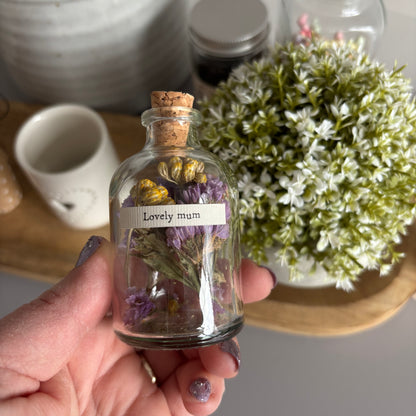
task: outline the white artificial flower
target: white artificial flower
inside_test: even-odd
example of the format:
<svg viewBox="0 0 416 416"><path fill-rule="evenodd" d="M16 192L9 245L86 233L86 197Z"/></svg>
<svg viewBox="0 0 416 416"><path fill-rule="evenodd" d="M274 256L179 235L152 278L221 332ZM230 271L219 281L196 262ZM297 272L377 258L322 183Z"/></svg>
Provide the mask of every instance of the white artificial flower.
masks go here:
<svg viewBox="0 0 416 416"><path fill-rule="evenodd" d="M318 139L314 139L310 145L307 152L309 156L318 157L319 155L319 154L325 150L325 146L321 145L319 140Z"/></svg>
<svg viewBox="0 0 416 416"><path fill-rule="evenodd" d="M303 185L303 180L300 180L300 176L296 174L296 177L291 181L287 176L283 176L279 179L279 183L281 187L286 189L287 193L282 196L278 201L286 205L292 205L299 208L304 205L304 200L299 196L303 194L305 187L304 183Z"/></svg>
<svg viewBox="0 0 416 416"><path fill-rule="evenodd" d="M212 117L217 120L220 121L223 119L223 115L220 108L219 107L213 108L215 107L211 107L209 110Z"/></svg>
<svg viewBox="0 0 416 416"><path fill-rule="evenodd" d="M330 190L331 191L338 192L338 184L342 182L344 178L344 175L340 174L333 174L327 170L323 172L322 177L326 185L326 188Z"/></svg>
<svg viewBox="0 0 416 416"><path fill-rule="evenodd" d="M346 278L339 280L336 281L336 289L341 289L347 292L350 292L355 290L355 288L351 280Z"/></svg>
<svg viewBox="0 0 416 416"><path fill-rule="evenodd" d="M347 103L343 103L340 108L340 114L346 116L344 115L348 115L350 113L349 106L348 107Z"/></svg>
<svg viewBox="0 0 416 416"><path fill-rule="evenodd" d="M382 264L380 267L380 276L386 276L392 271L393 265L391 264Z"/></svg>
<svg viewBox="0 0 416 416"><path fill-rule="evenodd" d="M239 102L243 104L250 104L255 101L255 97L252 93L252 91L248 90L244 87L240 86L235 88L234 92Z"/></svg>
<svg viewBox="0 0 416 416"><path fill-rule="evenodd" d="M261 172L260 180L261 184L266 185L271 183L271 176L268 172L267 169L263 169L262 174Z"/></svg>
<svg viewBox="0 0 416 416"><path fill-rule="evenodd" d="M383 265L386 248L396 243L416 216L416 204L409 205L409 197L416 188L416 107L410 82L403 77L397 67L391 72L386 71L383 64L370 60L361 45L349 41L338 44L316 40L309 44L280 46L265 59L241 66L232 72L228 80L220 85L214 96L203 105L203 144L223 159L236 174L240 196L241 223L257 261L263 256L265 241L279 244L284 254L279 260L287 263L295 274L299 255L309 255L331 272L338 281L337 288L352 290L353 276L360 272L359 261L365 268L380 268L380 274L389 273L391 265ZM396 263L401 256L392 247L391 263ZM302 243L308 239L316 242L315 246Z"/></svg>
<svg viewBox="0 0 416 416"><path fill-rule="evenodd" d="M370 103L374 101L374 93L370 92L372 93L365 95L361 101L361 107L367 107Z"/></svg>
<svg viewBox="0 0 416 416"><path fill-rule="evenodd" d="M255 185L253 188L253 196L257 198L262 197L266 192L266 188L260 185Z"/></svg>
<svg viewBox="0 0 416 416"><path fill-rule="evenodd" d="M318 136L324 140L328 140L334 137L332 137L335 132L332 128L334 125L332 121L325 119L327 120L323 120L321 124L315 127L315 131L318 135Z"/></svg>
<svg viewBox="0 0 416 416"><path fill-rule="evenodd" d="M235 79L237 81L241 83L244 83L248 76L248 72L249 72L247 68L243 66L237 66L233 71L231 77Z"/></svg>
<svg viewBox="0 0 416 416"><path fill-rule="evenodd" d="M250 172L246 171L240 178L238 181L237 186L239 190L244 198L250 198L253 193L254 189L256 185L254 181Z"/></svg>
<svg viewBox="0 0 416 416"><path fill-rule="evenodd" d="M328 245L329 245L333 248L338 248L340 244L340 240L336 233L334 231L322 230L320 232L320 238L317 244L317 250L321 252L325 250Z"/></svg>

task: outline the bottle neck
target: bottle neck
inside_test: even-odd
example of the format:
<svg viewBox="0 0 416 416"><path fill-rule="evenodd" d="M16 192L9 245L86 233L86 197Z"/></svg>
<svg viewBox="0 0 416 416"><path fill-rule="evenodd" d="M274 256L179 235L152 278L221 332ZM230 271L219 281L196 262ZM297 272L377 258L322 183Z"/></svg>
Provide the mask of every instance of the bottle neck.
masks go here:
<svg viewBox="0 0 416 416"><path fill-rule="evenodd" d="M146 146L167 147L181 147L198 145L198 135L197 126L200 124L201 118L199 111L192 108L182 107L161 107L152 109L145 111L142 115L142 123L146 128L147 132L146 137Z"/></svg>
<svg viewBox="0 0 416 416"><path fill-rule="evenodd" d="M172 147L185 147L189 146L194 147L199 147L198 131L197 127L191 123L180 123L176 121L170 121L161 126L157 121L146 127L146 141L145 146L148 147L148 146L161 148L163 147L167 148Z"/></svg>

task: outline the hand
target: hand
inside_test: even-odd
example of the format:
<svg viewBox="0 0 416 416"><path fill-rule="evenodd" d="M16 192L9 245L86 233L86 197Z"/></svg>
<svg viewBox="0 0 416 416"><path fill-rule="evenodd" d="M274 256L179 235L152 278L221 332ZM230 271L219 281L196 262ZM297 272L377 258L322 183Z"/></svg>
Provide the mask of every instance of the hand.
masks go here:
<svg viewBox="0 0 416 416"><path fill-rule="evenodd" d="M219 405L224 391L224 378L231 378L237 374L239 365L239 349L235 340L199 349L176 351L145 350L139 353L119 340L113 332L111 320L107 313L110 309L112 289L112 255L110 243L103 239L96 237L90 239L81 254L77 266L60 282L31 303L21 307L0 321L0 414L4 416L124 415L167 416L208 415L215 411ZM268 270L257 266L249 260L243 260L242 267L243 296L245 302L257 301L267 296L274 285L274 280ZM152 369L158 383L153 383L146 368L148 364Z"/></svg>

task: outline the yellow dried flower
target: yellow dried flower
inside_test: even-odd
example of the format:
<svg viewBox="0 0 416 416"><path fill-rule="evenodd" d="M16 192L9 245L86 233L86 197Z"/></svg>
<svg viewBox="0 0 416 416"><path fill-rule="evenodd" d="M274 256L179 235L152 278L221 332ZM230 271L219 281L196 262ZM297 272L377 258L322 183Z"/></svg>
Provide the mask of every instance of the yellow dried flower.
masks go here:
<svg viewBox="0 0 416 416"><path fill-rule="evenodd" d="M196 160L188 157L188 158L185 159L185 164L189 163L196 164L195 172L198 173L203 173L204 171L204 163L201 161Z"/></svg>
<svg viewBox="0 0 416 416"><path fill-rule="evenodd" d="M153 188L157 186L154 182L148 179L144 179L140 180L137 186L138 187L138 191L141 192L147 189L149 189Z"/></svg>
<svg viewBox="0 0 416 416"><path fill-rule="evenodd" d="M176 204L174 200L170 197L168 197L162 201L160 205L172 205Z"/></svg>
<svg viewBox="0 0 416 416"><path fill-rule="evenodd" d="M217 283L226 283L226 281L225 277L223 273L215 272L214 273L214 281Z"/></svg>
<svg viewBox="0 0 416 416"><path fill-rule="evenodd" d="M158 205L162 203L167 197L168 193L167 189L162 186L158 186L153 188L147 189L140 193L140 198L143 205Z"/></svg>
<svg viewBox="0 0 416 416"><path fill-rule="evenodd" d="M169 172L167 163L162 161L158 165L158 171L159 175L163 177L164 178L168 179L169 177Z"/></svg>
<svg viewBox="0 0 416 416"><path fill-rule="evenodd" d="M180 181L181 174L183 166L182 158L174 156L176 157L172 157L169 161L170 175L173 181L178 182Z"/></svg>
<svg viewBox="0 0 416 416"><path fill-rule="evenodd" d="M174 299L170 299L168 303L168 307L169 315L175 315L178 310L180 306L178 301Z"/></svg>
<svg viewBox="0 0 416 416"><path fill-rule="evenodd" d="M139 202L141 193L146 190L149 189L153 188L157 186L155 183L148 179L142 179L132 188L130 193L132 197L135 201L137 203Z"/></svg>
<svg viewBox="0 0 416 416"><path fill-rule="evenodd" d="M196 173L194 180L195 182L200 183L206 183L207 181L207 179L206 174L202 173Z"/></svg>
<svg viewBox="0 0 416 416"><path fill-rule="evenodd" d="M198 183L206 183L206 176L204 173L204 163L191 158L187 158L183 159L177 156L175 156L169 159L168 163L164 162L160 162L157 167L159 175L163 177L164 179L180 184L189 182L194 181Z"/></svg>
<svg viewBox="0 0 416 416"><path fill-rule="evenodd" d="M205 167L203 162L201 161L197 161L196 173L203 173L204 171L204 167Z"/></svg>
<svg viewBox="0 0 416 416"><path fill-rule="evenodd" d="M184 183L192 181L195 177L196 170L198 163L196 160L190 159L184 164L182 171L182 179Z"/></svg>
<svg viewBox="0 0 416 416"><path fill-rule="evenodd" d="M172 198L168 197L168 191L165 187L156 185L157 184L148 179L142 179L133 187L130 193L134 200L137 205L159 205L164 204L168 205L175 204L175 202Z"/></svg>

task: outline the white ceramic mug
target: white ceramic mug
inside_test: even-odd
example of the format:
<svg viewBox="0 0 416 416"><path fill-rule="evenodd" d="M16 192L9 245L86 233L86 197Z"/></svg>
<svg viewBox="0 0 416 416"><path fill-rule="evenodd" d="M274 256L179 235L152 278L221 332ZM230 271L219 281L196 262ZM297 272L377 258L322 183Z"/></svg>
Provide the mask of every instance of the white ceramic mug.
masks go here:
<svg viewBox="0 0 416 416"><path fill-rule="evenodd" d="M118 159L105 123L98 113L87 107L76 104L62 104L49 107L35 114L24 123L17 133L15 144L15 155L20 166L55 214L68 226L79 229L88 229L100 227L108 223L109 219L108 196L109 185L113 173L119 164Z"/></svg>

